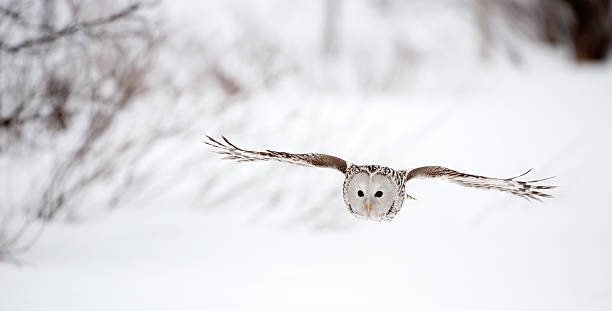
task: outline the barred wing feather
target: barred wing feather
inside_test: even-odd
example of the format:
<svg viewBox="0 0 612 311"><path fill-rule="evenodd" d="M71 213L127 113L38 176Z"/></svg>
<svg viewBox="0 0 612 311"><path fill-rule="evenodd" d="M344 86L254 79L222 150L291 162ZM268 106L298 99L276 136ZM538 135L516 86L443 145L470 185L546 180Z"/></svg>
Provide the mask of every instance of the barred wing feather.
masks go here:
<svg viewBox="0 0 612 311"><path fill-rule="evenodd" d="M513 194L529 200L530 199L541 201L541 198L548 198L553 196L542 191L556 188L556 186L539 185L538 183L552 178L552 177L537 180L525 181L515 180L525 175L531 171L531 169L524 173L518 176L504 179L498 178L493 178L482 176L462 173L440 166L426 166L407 171L403 171L406 176L406 181L415 178L437 178L446 179L454 183L467 187L471 187L485 189L493 189Z"/></svg>
<svg viewBox="0 0 612 311"><path fill-rule="evenodd" d="M270 150L262 151L256 151L246 150L238 147L232 143L226 138L222 136L223 142L218 141L207 135L208 141L204 141L204 143L215 148L217 153L226 156L222 159L234 160L240 162L263 161L274 161L309 167L319 167L336 169L345 174L347 168L347 164L345 160L330 155L314 153L302 154L295 154L284 152Z"/></svg>

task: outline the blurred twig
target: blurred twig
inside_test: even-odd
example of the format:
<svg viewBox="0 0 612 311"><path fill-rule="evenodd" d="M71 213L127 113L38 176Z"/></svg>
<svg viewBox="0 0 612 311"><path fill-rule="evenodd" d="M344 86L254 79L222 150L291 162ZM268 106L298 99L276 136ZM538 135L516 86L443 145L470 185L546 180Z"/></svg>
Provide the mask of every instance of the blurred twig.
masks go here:
<svg viewBox="0 0 612 311"><path fill-rule="evenodd" d="M108 16L83 22L78 22L67 26L59 30L34 38L26 39L19 43L12 45L7 45L2 41L0 41L0 49L9 53L14 53L18 52L22 49L52 42L62 37L68 36L91 28L112 23L137 11L141 7L141 3L137 3L131 5L116 13ZM5 12L10 16L16 18L20 17L19 13L2 8L0 12Z"/></svg>
<svg viewBox="0 0 612 311"><path fill-rule="evenodd" d="M34 217L27 217L15 232L11 234L7 233L8 227L8 218L6 214L0 226L0 262L10 262L19 265L22 263L18 256L28 251L35 243L42 234L45 228L43 223L39 223L38 230L35 230L29 240L25 241L25 236L27 232L32 232L32 228L36 221Z"/></svg>

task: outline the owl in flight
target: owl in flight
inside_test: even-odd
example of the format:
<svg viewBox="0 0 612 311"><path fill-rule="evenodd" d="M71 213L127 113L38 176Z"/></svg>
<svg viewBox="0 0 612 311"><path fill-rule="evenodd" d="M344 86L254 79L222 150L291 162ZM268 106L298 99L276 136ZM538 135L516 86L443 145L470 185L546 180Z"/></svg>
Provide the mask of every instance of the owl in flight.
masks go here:
<svg viewBox="0 0 612 311"><path fill-rule="evenodd" d="M319 153L297 154L269 150L263 151L252 151L239 148L223 136L223 143L206 135L209 141L203 141L214 148L217 153L226 156L222 159L235 160L239 162L262 161L275 161L310 167L332 168L339 171L345 175L343 186L343 197L349 212L361 219L380 221L391 221L401 208L405 199L415 199L405 192L405 183L414 178L434 178L445 179L462 186L503 191L528 199L540 201L543 197L553 197L540 191L557 187L535 184L554 177L528 181L515 180L529 173L531 169L518 176L504 179L487 177L462 173L440 166L426 166L408 170L397 170L377 165L359 165L349 164L344 160L337 157Z"/></svg>

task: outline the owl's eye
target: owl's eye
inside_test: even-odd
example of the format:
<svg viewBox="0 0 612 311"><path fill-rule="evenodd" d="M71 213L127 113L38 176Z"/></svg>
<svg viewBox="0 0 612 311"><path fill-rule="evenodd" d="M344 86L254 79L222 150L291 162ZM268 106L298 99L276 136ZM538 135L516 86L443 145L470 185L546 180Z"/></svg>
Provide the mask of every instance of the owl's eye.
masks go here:
<svg viewBox="0 0 612 311"><path fill-rule="evenodd" d="M364 195L363 191L361 190L360 189L357 193L359 197L363 197Z"/></svg>
<svg viewBox="0 0 612 311"><path fill-rule="evenodd" d="M379 198L383 196L383 192L382 191L378 191L375 193L375 197Z"/></svg>

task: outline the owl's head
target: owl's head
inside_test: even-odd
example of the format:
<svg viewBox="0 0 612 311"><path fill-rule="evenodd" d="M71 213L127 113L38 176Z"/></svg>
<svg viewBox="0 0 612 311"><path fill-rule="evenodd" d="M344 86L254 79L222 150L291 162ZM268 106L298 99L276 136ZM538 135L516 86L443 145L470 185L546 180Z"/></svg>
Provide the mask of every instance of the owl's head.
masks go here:
<svg viewBox="0 0 612 311"><path fill-rule="evenodd" d="M382 221L383 220L389 220L393 218L401 206L403 199L398 200L401 196L399 192L400 187L393 178L393 170L384 167L374 166L351 166L347 174L343 189L344 195L344 200L348 207L350 212L357 217L362 219Z"/></svg>

